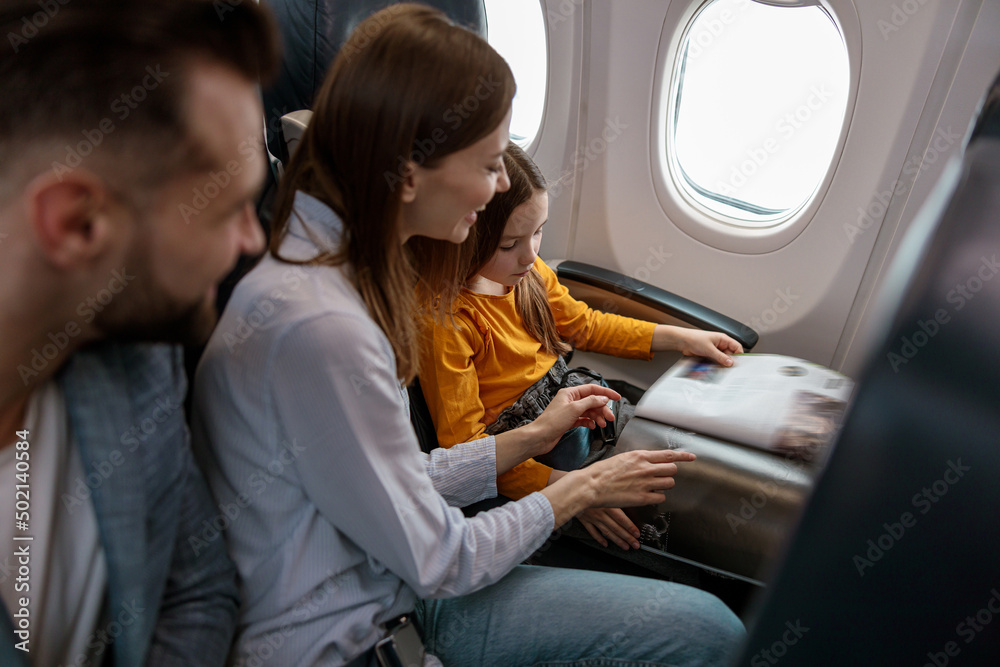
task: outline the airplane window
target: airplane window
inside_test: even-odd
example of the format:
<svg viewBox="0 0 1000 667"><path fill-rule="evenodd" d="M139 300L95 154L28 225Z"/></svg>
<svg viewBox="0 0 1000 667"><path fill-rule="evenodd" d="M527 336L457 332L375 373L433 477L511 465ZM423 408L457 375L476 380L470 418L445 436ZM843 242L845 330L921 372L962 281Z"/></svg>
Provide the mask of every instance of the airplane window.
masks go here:
<svg viewBox="0 0 1000 667"><path fill-rule="evenodd" d="M523 147L531 143L540 128L546 92L547 64L547 51L544 18L539 0L485 0L489 43L508 62L517 83L517 92L513 102L513 110L510 131L510 139Z"/></svg>
<svg viewBox="0 0 1000 667"><path fill-rule="evenodd" d="M671 104L667 122L667 156L672 179L692 203L730 224L752 228L771 227L789 218L810 199L828 169L840 135L849 91L849 61L841 34L830 15L818 7L776 7L745 0L715 0L706 4L689 24L674 72Z"/></svg>

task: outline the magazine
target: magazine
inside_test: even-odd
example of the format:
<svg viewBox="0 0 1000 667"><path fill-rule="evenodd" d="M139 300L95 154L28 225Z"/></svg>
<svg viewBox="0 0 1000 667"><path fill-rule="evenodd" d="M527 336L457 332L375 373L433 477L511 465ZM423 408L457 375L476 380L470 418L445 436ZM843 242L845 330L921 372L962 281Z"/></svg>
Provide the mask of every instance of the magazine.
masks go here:
<svg viewBox="0 0 1000 667"><path fill-rule="evenodd" d="M852 380L841 374L819 365L789 356L765 354L740 354L733 356L734 364L728 368L703 359L685 358L673 366L647 391L636 407L636 416L717 438L764 449L797 458L810 459L831 440L840 424L854 385Z"/></svg>

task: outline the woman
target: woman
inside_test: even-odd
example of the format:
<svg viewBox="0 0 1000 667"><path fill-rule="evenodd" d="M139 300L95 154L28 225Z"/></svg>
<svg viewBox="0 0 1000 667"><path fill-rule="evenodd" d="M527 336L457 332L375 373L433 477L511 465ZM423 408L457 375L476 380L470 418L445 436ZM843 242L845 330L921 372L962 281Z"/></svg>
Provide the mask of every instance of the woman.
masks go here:
<svg viewBox="0 0 1000 667"><path fill-rule="evenodd" d="M415 276L419 256L432 289L455 281L454 256L423 256L406 242L420 235L460 243L493 193L508 186L502 162L514 85L507 65L484 41L425 7L397 4L360 24L335 62L317 98L313 119L284 177L269 255L238 285L204 356L196 378L194 432L206 457L207 474L228 524L228 546L241 575L243 604L234 660L240 664L323 665L370 664L373 646L408 613L420 622L427 651L447 664L516 665L597 657L656 657L672 664L708 664L718 660L743 633L739 622L719 600L694 589L618 576L514 566L543 544L553 529L589 506L645 504L662 500L661 490L672 487L677 462L694 458L679 452L638 452L595 465L516 503L466 519L456 507L495 495L495 475L552 446L562 431L578 423L605 422L608 390L578 388L561 395L534 424L510 433L422 456L409 423L404 383L416 374ZM623 628L623 615L648 599L659 606L651 625ZM593 595L601 595L600 611L583 607Z"/></svg>
<svg viewBox="0 0 1000 667"><path fill-rule="evenodd" d="M421 383L440 446L448 447L489 434L498 434L535 418L561 386L599 381L601 376L569 369L561 356L572 349L565 341L570 340L577 348L625 357L650 359L656 351L676 350L686 355L709 357L725 366L733 364L727 353L742 353L741 344L722 333L675 327L599 312L572 298L551 269L537 255L548 217L548 188L542 172L522 149L512 143L507 148L503 159L511 187L493 198L482 213L470 238L461 245L461 264L467 267L463 287L446 318L425 312L426 335L421 338ZM529 459L498 478L498 493L515 500L557 481L569 470L580 467L589 453L589 439L572 438L559 445L582 445L579 451L561 452L561 460L546 463ZM622 549L639 548L637 528L619 508L591 508L578 517L593 538L605 547L609 539ZM633 411L630 404L620 410L614 429L619 434Z"/></svg>

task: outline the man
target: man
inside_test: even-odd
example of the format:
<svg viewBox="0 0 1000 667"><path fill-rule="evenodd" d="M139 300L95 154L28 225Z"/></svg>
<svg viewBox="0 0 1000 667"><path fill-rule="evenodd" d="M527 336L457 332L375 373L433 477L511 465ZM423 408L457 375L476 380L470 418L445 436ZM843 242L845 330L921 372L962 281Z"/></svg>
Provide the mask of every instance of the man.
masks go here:
<svg viewBox="0 0 1000 667"><path fill-rule="evenodd" d="M271 21L254 2L194 0L4 0L0 12L0 298L0 665L224 664L234 628L238 598L234 571L222 541L197 538L220 518L190 454L182 407L185 385L178 347L147 342L197 343L206 340L215 322L215 287L241 255L261 252L264 240L251 206L266 169L260 134L262 112L255 86L259 73L268 76L276 69L277 46Z"/></svg>

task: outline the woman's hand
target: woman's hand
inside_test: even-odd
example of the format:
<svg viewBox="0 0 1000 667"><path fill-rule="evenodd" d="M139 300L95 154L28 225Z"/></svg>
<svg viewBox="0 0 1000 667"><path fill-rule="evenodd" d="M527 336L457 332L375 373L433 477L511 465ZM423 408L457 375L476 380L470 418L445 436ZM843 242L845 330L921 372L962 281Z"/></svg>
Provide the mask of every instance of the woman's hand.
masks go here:
<svg viewBox="0 0 1000 667"><path fill-rule="evenodd" d="M622 549L627 551L630 546L635 549L640 549L639 541L640 531L622 510L617 508L590 508L580 513L577 517L594 540L604 547L608 547L608 539Z"/></svg>
<svg viewBox="0 0 1000 667"><path fill-rule="evenodd" d="M592 507L621 507L657 504L666 500L663 491L673 488L675 484L674 476L677 471L677 463L694 461L696 457L693 453L675 450L628 451L596 463L578 472L590 472L596 493Z"/></svg>
<svg viewBox="0 0 1000 667"><path fill-rule="evenodd" d="M587 384L559 390L542 414L538 416L530 426L535 433L539 448L532 456L537 456L549 452L567 431L578 426L586 426L592 429L597 425L602 427L614 419L614 414L608 404L608 400L619 400L621 395L609 388L593 384Z"/></svg>
<svg viewBox="0 0 1000 667"><path fill-rule="evenodd" d="M723 366L731 366L734 360L727 354L735 354L744 352L741 344L729 336L723 333L663 325L658 325L654 331L652 350L656 351L674 349L686 356L692 356L708 358Z"/></svg>
<svg viewBox="0 0 1000 667"><path fill-rule="evenodd" d="M696 457L692 453L674 450L634 451L619 454L579 470L569 472L541 491L550 500L555 516L555 528L586 509L593 507L609 507L614 508L658 504L665 500L664 491L674 487L677 463L693 461Z"/></svg>

